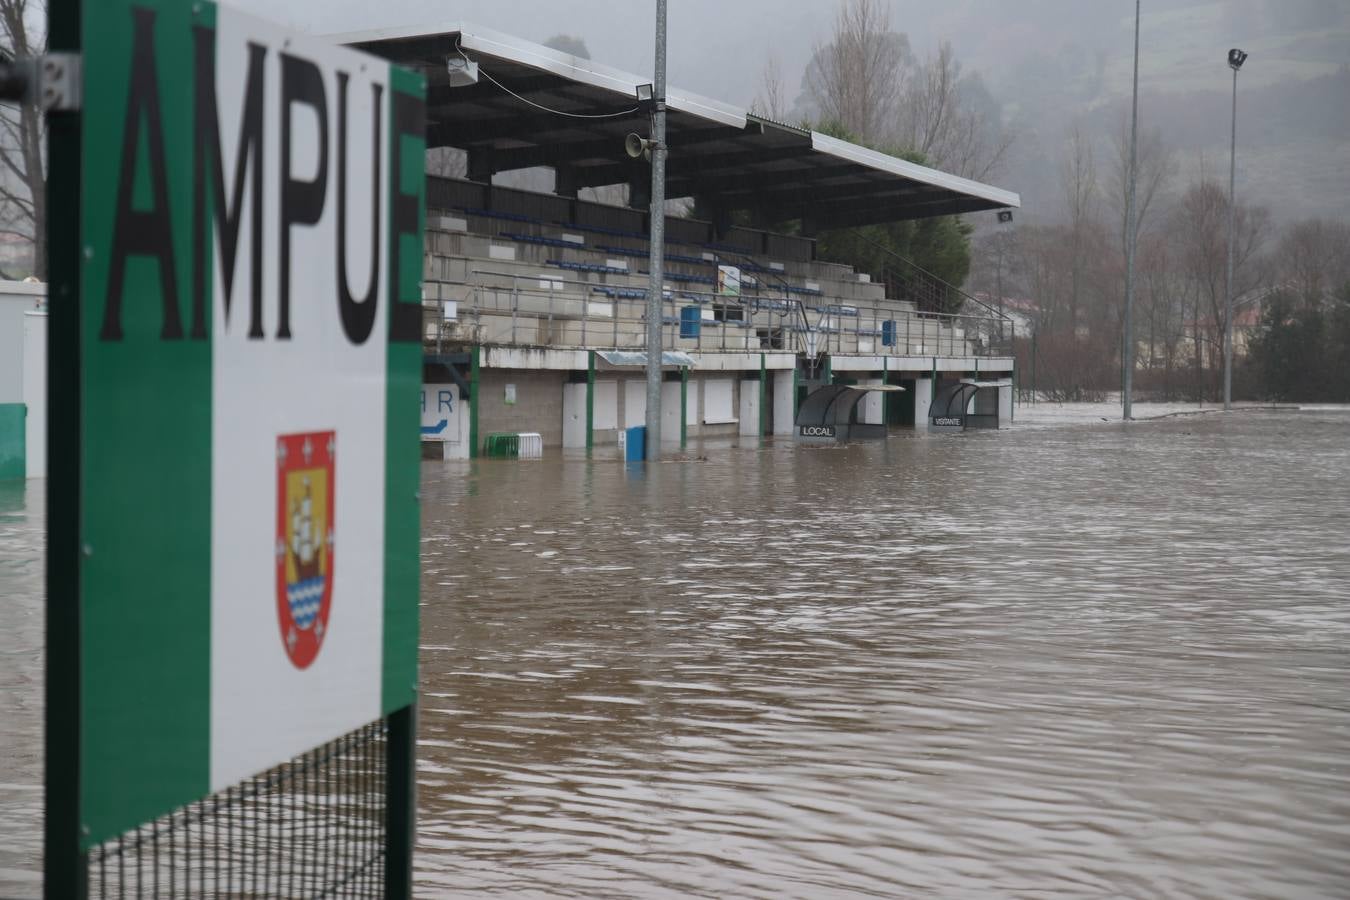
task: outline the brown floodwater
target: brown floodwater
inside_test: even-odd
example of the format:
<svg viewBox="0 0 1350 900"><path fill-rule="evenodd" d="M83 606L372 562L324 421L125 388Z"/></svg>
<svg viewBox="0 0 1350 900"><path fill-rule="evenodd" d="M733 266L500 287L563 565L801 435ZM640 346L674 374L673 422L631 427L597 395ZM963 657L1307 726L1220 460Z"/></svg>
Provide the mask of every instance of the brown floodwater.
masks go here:
<svg viewBox="0 0 1350 900"><path fill-rule="evenodd" d="M424 464L422 679L417 877L421 895L524 897L1084 897L1347 898L1350 887L1350 414L1328 411L1218 415L1143 423L1035 427L812 450L786 442L689 450L690 458L637 469L582 457ZM0 790L0 894L33 890L40 773L40 485L0 495Z"/></svg>

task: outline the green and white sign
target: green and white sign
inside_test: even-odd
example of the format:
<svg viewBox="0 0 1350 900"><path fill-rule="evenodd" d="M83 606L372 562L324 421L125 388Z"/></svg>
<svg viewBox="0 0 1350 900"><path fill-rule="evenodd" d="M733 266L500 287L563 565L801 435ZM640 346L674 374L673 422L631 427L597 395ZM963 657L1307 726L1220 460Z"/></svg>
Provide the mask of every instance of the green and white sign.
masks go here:
<svg viewBox="0 0 1350 900"><path fill-rule="evenodd" d="M92 845L414 702L416 680L419 523L418 490L424 115L422 80L370 56L302 36L201 0L101 0L85 4L81 240L80 577L80 814L84 846Z"/></svg>

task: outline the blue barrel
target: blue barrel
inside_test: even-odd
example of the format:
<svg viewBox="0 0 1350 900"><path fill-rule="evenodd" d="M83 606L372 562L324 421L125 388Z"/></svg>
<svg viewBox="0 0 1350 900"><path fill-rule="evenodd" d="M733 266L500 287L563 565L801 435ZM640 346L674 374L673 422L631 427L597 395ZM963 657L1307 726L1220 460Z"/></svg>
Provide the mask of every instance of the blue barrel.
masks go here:
<svg viewBox="0 0 1350 900"><path fill-rule="evenodd" d="M700 306L685 306L680 309L680 338L697 339L700 335L702 315Z"/></svg>
<svg viewBox="0 0 1350 900"><path fill-rule="evenodd" d="M645 426L634 426L626 429L625 446L625 462L640 462L645 460L645 444L646 430Z"/></svg>

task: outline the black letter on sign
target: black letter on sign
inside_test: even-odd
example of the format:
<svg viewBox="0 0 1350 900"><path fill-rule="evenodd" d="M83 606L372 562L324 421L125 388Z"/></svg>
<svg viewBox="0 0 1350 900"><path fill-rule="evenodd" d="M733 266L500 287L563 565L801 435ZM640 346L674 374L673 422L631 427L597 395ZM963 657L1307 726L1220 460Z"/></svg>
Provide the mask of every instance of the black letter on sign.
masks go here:
<svg viewBox="0 0 1350 900"><path fill-rule="evenodd" d="M134 34L131 52L132 67L123 132L122 150L107 297L100 339L114 341L123 339L121 317L126 261L129 256L148 256L158 259L163 318L160 340L175 340L183 337L178 298L159 95L157 82L154 37L155 11L134 7ZM141 123L144 117L147 132L152 206L147 212L133 209L135 173L140 144Z"/></svg>
<svg viewBox="0 0 1350 900"><path fill-rule="evenodd" d="M212 153L211 185L214 220L218 234L225 293L222 299L225 324L229 322L245 182L251 159L250 199L251 227L250 256L251 262L249 339L262 339L262 243L265 47L250 42L243 111L237 145L232 196L226 203L215 77L215 31L194 25L195 65L195 128L198 146L194 156L194 281L192 338L205 338L205 298L211 274L206 264L209 236L206 219L207 161L205 153Z"/></svg>
<svg viewBox="0 0 1350 900"><path fill-rule="evenodd" d="M373 84L372 152L372 171L371 175L372 197L370 231L370 276L364 297L356 300L351 294L347 279L346 225L347 221L347 167L346 158L347 128L347 91L349 76L344 72L338 72L337 168L337 279L341 320L349 340L358 345L364 343L372 331L377 307L376 296L379 268L379 236L381 215L380 198L381 129L382 117L381 113L382 85Z"/></svg>
<svg viewBox="0 0 1350 900"><path fill-rule="evenodd" d="M281 141L280 274L279 294L280 318L277 334L278 339L290 339L289 308L291 272L290 255L290 228L293 223L313 225L320 221L325 203L328 159L328 130L326 96L321 72L313 62L281 53L282 67L281 117ZM317 170L314 181L303 181L292 178L291 139L291 107L295 102L311 106L317 114L319 151Z"/></svg>
<svg viewBox="0 0 1350 900"><path fill-rule="evenodd" d="M397 91L391 91L393 114L390 163L391 193L393 204L391 216L389 265L391 274L390 304L391 308L390 331L389 337L392 342L421 342L422 310L420 297L415 298L416 302L404 302L400 248L402 235L417 235L419 227L419 199L417 195L404 193L400 189L403 159L401 147L402 136L408 135L425 139L425 107L422 99Z"/></svg>

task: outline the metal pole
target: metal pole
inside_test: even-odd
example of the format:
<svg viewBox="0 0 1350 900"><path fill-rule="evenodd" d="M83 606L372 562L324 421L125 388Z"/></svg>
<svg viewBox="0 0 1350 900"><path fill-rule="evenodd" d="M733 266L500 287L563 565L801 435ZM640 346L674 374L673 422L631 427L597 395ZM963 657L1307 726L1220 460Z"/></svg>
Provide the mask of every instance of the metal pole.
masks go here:
<svg viewBox="0 0 1350 900"><path fill-rule="evenodd" d="M649 238L649 282L647 302L647 353L646 455L649 462L659 459L661 435L661 352L664 232L666 133L665 115L667 20L667 0L657 0L656 16L655 69L653 92L654 106L652 126L652 177Z"/></svg>
<svg viewBox="0 0 1350 900"><path fill-rule="evenodd" d="M417 706L413 704L391 713L387 718L386 758L386 817L387 825L384 882L384 896L393 900L405 900L412 897L412 864L416 833L415 817L416 801L416 728Z"/></svg>
<svg viewBox="0 0 1350 900"><path fill-rule="evenodd" d="M45 687L44 736L43 897L49 900L83 899L88 895L88 859L80 834L81 782L81 557L80 553L81 415L49 415L47 419L46 556ZM79 110L51 110L46 113L48 150L47 217L48 292L47 377L48 410L80 410L82 385L81 218L83 117ZM52 51L81 52L82 0L51 0L47 7L48 48Z"/></svg>
<svg viewBox="0 0 1350 900"><path fill-rule="evenodd" d="M1235 214L1235 162L1236 140L1236 92L1238 69L1233 67L1232 116L1232 123L1230 157L1230 190L1229 194L1226 292L1226 308L1224 342L1224 411L1231 410L1231 378L1233 343L1232 339L1233 309L1234 228Z"/></svg>
<svg viewBox="0 0 1350 900"><path fill-rule="evenodd" d="M1122 391L1123 401L1123 419L1127 421L1132 418L1132 386L1135 357L1135 344L1133 332L1133 307L1135 288L1135 263L1137 236L1136 217L1138 78L1139 60L1140 0L1136 0L1136 15L1134 45L1133 91L1126 219L1126 289L1124 319L1124 337L1122 351L1122 364L1124 371Z"/></svg>

